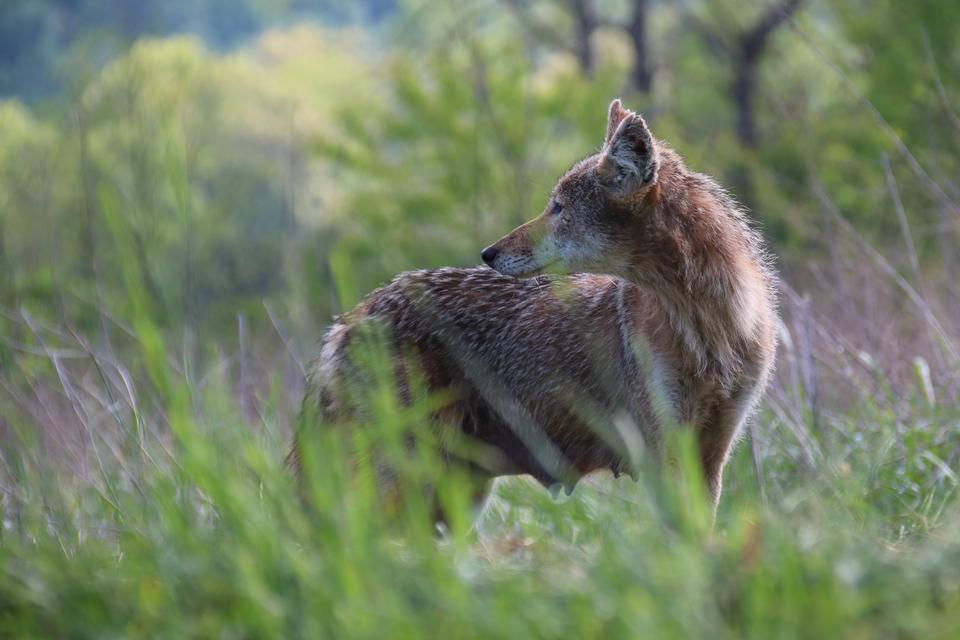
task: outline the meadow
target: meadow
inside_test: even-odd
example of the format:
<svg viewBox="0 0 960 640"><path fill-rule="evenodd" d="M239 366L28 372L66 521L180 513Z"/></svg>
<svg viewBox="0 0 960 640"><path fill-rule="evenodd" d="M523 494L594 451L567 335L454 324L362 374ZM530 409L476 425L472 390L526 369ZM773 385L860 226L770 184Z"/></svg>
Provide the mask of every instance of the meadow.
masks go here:
<svg viewBox="0 0 960 640"><path fill-rule="evenodd" d="M598 25L590 60L562 48L545 32L574 29L565 10L551 3L402 4L388 23L307 23L289 16L236 44L213 43L209 34L137 33L108 54L93 35L60 52L66 81L0 102L0 637L475 638L501 637L948 638L960 636L960 290L956 280L960 152L957 11L951 2L883 3L864 13L853 2L809 3L781 26L758 71L754 132L744 131L728 91L737 37L753 18L743 2L654 7L649 18L652 86L642 86L627 31ZM400 434L423 424L429 405L402 406L388 383L372 391L370 423L342 432L314 429L300 484L283 463L300 416L306 369L331 318L401 269L476 264L481 248L539 211L558 172L600 144L606 105L617 94L648 115L654 131L747 203L770 242L782 275L780 344L776 377L728 466L717 521L712 522L689 439L679 431L667 469L644 469L637 480L600 474L555 497L527 477L501 478L481 512L472 508L464 479L445 469L425 447L401 455ZM384 509L368 468L354 466L352 451L391 446L408 499L397 509ZM439 477L450 527L438 534L418 487ZM623 7L597 4L606 21L623 20ZM893 24L902 35L881 48Z"/></svg>

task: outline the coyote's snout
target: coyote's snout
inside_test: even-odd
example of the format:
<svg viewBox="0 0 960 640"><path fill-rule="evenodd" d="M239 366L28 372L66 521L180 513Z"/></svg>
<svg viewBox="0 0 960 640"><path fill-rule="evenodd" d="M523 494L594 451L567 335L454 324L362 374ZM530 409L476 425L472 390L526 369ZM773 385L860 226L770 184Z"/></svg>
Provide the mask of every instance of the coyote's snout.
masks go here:
<svg viewBox="0 0 960 640"><path fill-rule="evenodd" d="M362 410L353 399L365 379L350 360L351 344L362 326L377 322L387 328L400 397L409 402L408 363L411 355L431 390L448 390L449 402L434 413L433 427L440 432L439 442L476 442L488 455L463 460L453 449L440 452L450 464L467 464L485 476L528 473L546 485L572 485L583 475L597 469L629 470L631 443L640 440L656 455L666 429L694 428L704 472L714 504L720 497L722 469L737 435L763 391L774 360L776 317L773 279L761 240L741 210L711 178L688 170L676 153L654 138L643 119L616 101L610 105L606 135L601 150L573 166L557 183L542 213L481 252L489 267L407 272L371 294L330 328L319 358L312 366L306 406L316 408L321 422L351 424L359 422ZM296 464L299 450L295 446L290 459Z"/></svg>

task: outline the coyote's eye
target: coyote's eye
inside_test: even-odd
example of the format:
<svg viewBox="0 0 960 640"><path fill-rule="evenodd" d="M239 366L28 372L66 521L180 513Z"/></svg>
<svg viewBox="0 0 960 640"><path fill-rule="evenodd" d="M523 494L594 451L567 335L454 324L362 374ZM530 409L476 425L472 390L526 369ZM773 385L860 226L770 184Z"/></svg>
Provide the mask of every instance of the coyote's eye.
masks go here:
<svg viewBox="0 0 960 640"><path fill-rule="evenodd" d="M552 208L550 212L552 216L553 215L559 214L562 210L563 208L562 204L556 201L555 201Z"/></svg>

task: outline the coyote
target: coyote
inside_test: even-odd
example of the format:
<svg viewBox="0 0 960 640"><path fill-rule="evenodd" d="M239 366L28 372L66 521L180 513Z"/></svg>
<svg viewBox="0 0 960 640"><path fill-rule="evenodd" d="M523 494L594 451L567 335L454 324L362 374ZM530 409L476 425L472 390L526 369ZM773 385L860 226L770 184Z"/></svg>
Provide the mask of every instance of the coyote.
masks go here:
<svg viewBox="0 0 960 640"><path fill-rule="evenodd" d="M312 407L321 423L360 424L362 409L350 395L366 382L350 359L351 345L365 326L380 323L388 337L399 396L410 402L409 361L416 364L428 389L448 394L432 420L444 461L464 464L487 480L499 475L528 474L546 486L572 488L581 477L597 469L631 473L636 450L659 453L665 430L683 425L695 431L703 472L714 509L720 496L723 468L733 444L765 388L774 362L776 341L775 277L761 237L749 224L745 213L713 179L687 169L678 154L653 137L643 118L614 100L609 108L605 140L600 151L575 164L556 184L542 214L481 251L486 267L422 270L403 273L337 319L327 332L319 357L312 363L305 407ZM462 456L463 448L441 443L474 443L481 454ZM300 454L296 443L289 458L296 468Z"/></svg>

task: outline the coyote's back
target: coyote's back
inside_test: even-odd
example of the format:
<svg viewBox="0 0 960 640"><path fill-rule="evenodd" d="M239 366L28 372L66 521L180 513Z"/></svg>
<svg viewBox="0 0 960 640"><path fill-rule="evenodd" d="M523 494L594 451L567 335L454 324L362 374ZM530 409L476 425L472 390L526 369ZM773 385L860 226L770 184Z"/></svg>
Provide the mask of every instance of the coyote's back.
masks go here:
<svg viewBox="0 0 960 640"><path fill-rule="evenodd" d="M319 358L312 365L306 405L326 422L358 425L364 422L362 396L367 379L352 357L357 343L380 331L387 341L400 398L411 402L411 375L422 375L428 390L445 392L446 403L434 412L432 423L440 433L441 453L450 464L465 464L483 477L527 472L546 485L573 483L595 469L627 470L639 442L656 454L665 430L687 425L696 431L705 476L714 502L719 498L722 470L737 434L764 389L774 359L776 313L772 274L759 236L750 227L741 209L708 177L689 171L675 153L654 139L641 118L613 102L603 150L576 164L558 183L543 214L482 251L489 267L406 272L373 293L330 327ZM576 275L535 275L547 271Z"/></svg>

